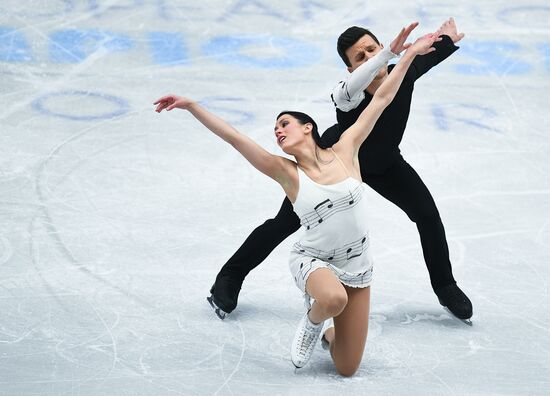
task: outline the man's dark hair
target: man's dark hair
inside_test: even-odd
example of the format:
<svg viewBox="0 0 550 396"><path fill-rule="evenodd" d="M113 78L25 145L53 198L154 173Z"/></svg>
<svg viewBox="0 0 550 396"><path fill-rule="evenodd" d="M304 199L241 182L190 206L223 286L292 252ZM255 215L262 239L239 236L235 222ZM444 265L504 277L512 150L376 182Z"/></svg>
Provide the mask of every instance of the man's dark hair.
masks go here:
<svg viewBox="0 0 550 396"><path fill-rule="evenodd" d="M368 35L379 45L381 45L379 41L373 33L367 29L361 27L353 26L344 31L339 37L337 43L337 49L338 53L344 62L348 67L351 67L351 63L345 52L357 42L361 38L366 35Z"/></svg>
<svg viewBox="0 0 550 396"><path fill-rule="evenodd" d="M322 140L319 134L317 125L315 121L308 115L304 113L296 111L283 111L275 118L278 119L283 115L287 114L297 119L302 126L308 123L312 123L312 136L317 146L321 148L326 148L323 144Z"/></svg>

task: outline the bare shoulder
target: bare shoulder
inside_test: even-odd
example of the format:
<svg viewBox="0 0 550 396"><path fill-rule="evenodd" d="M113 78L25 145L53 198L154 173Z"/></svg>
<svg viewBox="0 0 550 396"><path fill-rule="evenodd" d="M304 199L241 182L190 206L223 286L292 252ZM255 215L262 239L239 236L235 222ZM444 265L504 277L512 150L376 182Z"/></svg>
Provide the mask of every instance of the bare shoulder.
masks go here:
<svg viewBox="0 0 550 396"><path fill-rule="evenodd" d="M287 158L281 156L277 156L282 166L283 171L284 173L284 177L291 183L298 184L298 176L297 163L294 161Z"/></svg>
<svg viewBox="0 0 550 396"><path fill-rule="evenodd" d="M344 165L350 174L352 176L359 180L361 179L361 176L358 158L358 150L357 148L350 139L339 139L341 140L331 147L334 152L342 161Z"/></svg>
<svg viewBox="0 0 550 396"><path fill-rule="evenodd" d="M351 134L346 135L346 133L344 133L338 142L332 146L332 150L337 154L340 159L346 163L350 163L353 159L355 152L354 148L355 148L354 142L351 138Z"/></svg>
<svg viewBox="0 0 550 396"><path fill-rule="evenodd" d="M287 196L293 203L296 199L299 187L299 182L298 171L296 162L287 158L281 156L277 156L282 166L282 173L280 178L278 181L285 192Z"/></svg>

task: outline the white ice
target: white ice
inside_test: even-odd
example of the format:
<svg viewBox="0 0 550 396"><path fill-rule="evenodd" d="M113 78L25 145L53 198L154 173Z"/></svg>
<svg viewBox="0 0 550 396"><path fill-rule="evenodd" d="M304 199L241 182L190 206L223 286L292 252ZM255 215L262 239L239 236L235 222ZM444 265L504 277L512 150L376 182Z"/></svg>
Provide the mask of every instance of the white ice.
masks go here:
<svg viewBox="0 0 550 396"><path fill-rule="evenodd" d="M271 1L57 0L1 1L0 12L0 394L5 395L412 395L550 395L550 110L550 6L544 1L434 1L408 2L368 1ZM431 289L415 225L400 210L371 191L371 228L375 271L369 333L361 368L351 379L338 376L327 353L318 347L307 367L295 372L289 358L289 346L304 306L289 274L286 255L295 237L291 237L245 280L237 309L223 322L215 317L205 298L218 270L257 225L276 214L284 195L281 189L183 111L159 114L153 112L152 100L170 91L198 99L271 151L280 154L273 136L274 117L283 109L298 109L314 115L323 130L336 120L328 92L346 72L334 49L337 36L350 25L369 26L386 45L407 22L420 20L417 36L435 29L451 15L465 34L460 50L417 82L410 119L401 150L432 191L445 225L455 277L474 303L473 327L465 326L442 309Z"/></svg>

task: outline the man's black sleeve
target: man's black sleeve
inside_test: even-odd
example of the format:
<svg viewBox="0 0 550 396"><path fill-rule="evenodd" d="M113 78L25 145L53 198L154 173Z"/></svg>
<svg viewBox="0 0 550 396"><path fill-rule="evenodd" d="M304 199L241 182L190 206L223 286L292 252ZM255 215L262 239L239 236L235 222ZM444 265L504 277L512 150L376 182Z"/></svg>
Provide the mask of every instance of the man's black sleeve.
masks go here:
<svg viewBox="0 0 550 396"><path fill-rule="evenodd" d="M336 143L338 142L342 134L342 132L341 132L338 124L334 124L334 125L330 127L321 135L322 147L323 148L327 148L331 147Z"/></svg>
<svg viewBox="0 0 550 396"><path fill-rule="evenodd" d="M453 42L451 38L447 35L441 35L442 40L434 43L433 47L437 50L425 55L416 56L411 65L407 74L407 78L410 78L415 81L432 68L447 58L459 48Z"/></svg>

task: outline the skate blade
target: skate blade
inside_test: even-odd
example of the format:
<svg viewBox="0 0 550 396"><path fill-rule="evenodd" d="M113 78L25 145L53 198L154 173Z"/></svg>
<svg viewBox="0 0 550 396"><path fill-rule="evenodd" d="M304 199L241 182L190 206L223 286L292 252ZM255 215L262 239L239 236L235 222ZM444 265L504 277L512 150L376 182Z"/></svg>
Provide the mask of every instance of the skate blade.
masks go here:
<svg viewBox="0 0 550 396"><path fill-rule="evenodd" d="M213 308L215 313L218 317L219 319L224 320L227 314L227 313L217 306L214 301L212 297L213 296L209 296L208 298L207 296L207 300L212 308Z"/></svg>
<svg viewBox="0 0 550 396"><path fill-rule="evenodd" d="M444 310L445 310L454 318L460 321L469 326L473 326L471 319L462 319L457 317L445 306L443 306Z"/></svg>

